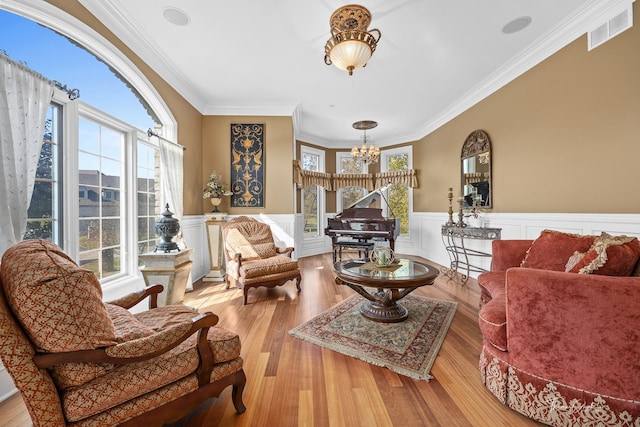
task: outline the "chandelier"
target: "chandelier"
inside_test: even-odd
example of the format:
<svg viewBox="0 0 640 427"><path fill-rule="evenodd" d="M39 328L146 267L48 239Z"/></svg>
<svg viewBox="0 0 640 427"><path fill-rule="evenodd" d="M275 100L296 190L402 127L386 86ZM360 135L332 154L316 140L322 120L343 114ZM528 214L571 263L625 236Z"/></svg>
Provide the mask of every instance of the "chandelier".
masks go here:
<svg viewBox="0 0 640 427"><path fill-rule="evenodd" d="M353 4L339 8L330 17L331 37L326 43L324 60L327 65L333 64L340 69L348 71L349 75L353 74L354 69L366 66L376 48L377 44L381 37L381 33L378 29L367 30L371 20L371 14L365 7ZM377 33L377 39L373 34Z"/></svg>
<svg viewBox="0 0 640 427"><path fill-rule="evenodd" d="M377 163L380 155L380 149L372 144L367 147L368 138L366 132L369 129L375 128L378 124L377 122L369 120L364 120L353 123L353 128L364 131L362 139L363 144L362 144L361 148L354 146L351 151L352 158L365 164Z"/></svg>

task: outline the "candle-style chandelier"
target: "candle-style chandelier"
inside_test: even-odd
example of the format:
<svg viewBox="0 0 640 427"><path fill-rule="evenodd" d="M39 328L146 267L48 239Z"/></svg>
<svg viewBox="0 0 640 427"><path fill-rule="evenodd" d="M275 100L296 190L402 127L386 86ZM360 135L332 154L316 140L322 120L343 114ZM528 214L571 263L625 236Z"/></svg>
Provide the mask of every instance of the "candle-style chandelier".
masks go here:
<svg viewBox="0 0 640 427"><path fill-rule="evenodd" d="M375 128L378 124L377 122L370 120L363 120L353 123L353 128L364 131L362 138L362 144L361 148L354 146L351 151L351 154L354 159L365 164L377 163L380 156L380 149L371 144L367 147L368 137L366 133L367 130Z"/></svg>

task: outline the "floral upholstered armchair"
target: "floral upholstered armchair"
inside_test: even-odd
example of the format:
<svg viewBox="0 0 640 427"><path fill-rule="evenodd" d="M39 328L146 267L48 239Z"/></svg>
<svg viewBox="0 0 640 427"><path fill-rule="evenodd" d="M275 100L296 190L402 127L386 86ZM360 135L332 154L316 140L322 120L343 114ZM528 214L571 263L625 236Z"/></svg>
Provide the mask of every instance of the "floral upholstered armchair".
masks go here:
<svg viewBox="0 0 640 427"><path fill-rule="evenodd" d="M0 355L3 363L21 394L35 426L158 426L181 419L205 400L217 396L228 386L233 386L232 399L237 413L245 412L241 394L246 382L238 335L216 326L219 317L212 313L199 313L183 305L172 305L156 308L157 296L163 288L159 284L110 303L103 303L100 283L92 272L82 269L53 243L41 240L19 242L4 253L0 267L0 332L3 338L0 344ZM127 309L150 297L150 310L133 314Z"/></svg>
<svg viewBox="0 0 640 427"><path fill-rule="evenodd" d="M301 290L301 276L297 261L292 259L293 247L282 248L276 246L269 225L246 216L240 216L223 225L224 252L226 263L226 277L227 289L232 283L243 290L243 304L247 304L247 297L248 289L263 286L271 288L284 284L291 280L296 280L297 291Z"/></svg>

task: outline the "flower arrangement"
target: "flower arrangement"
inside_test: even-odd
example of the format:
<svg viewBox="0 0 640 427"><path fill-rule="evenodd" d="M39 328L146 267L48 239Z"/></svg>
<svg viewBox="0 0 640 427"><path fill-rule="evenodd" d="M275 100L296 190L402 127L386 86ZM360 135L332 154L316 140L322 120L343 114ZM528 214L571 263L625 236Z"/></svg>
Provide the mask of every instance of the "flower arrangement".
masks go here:
<svg viewBox="0 0 640 427"><path fill-rule="evenodd" d="M223 196L229 196L233 194L231 191L226 190L226 185L222 181L222 176L218 175L217 171L213 170L211 174L209 180L206 185L203 191L203 198L220 198Z"/></svg>

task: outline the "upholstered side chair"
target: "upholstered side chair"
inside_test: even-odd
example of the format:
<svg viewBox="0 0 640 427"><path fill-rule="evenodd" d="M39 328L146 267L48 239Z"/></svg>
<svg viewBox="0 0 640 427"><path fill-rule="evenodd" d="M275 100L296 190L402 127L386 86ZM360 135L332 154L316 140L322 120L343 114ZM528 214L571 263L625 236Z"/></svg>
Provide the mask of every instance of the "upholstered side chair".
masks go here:
<svg viewBox="0 0 640 427"><path fill-rule="evenodd" d="M217 326L218 318L214 313L199 313L183 305L156 306L158 294L163 288L159 284L109 303L103 303L100 283L92 272L80 268L59 247L48 241L38 240L18 243L6 251L0 264L0 355L3 363L24 400L34 426L158 426L180 420L207 399L218 396L227 386L232 386L232 400L238 414L246 411L241 396L246 382L238 335ZM149 310L134 314L127 310L149 297Z"/></svg>
<svg viewBox="0 0 640 427"><path fill-rule="evenodd" d="M247 216L241 216L233 219L222 226L226 267L226 273L225 280L227 289L231 285L237 286L243 290L243 304L247 304L248 289L262 286L271 288L282 285L291 280L295 280L297 291L301 291L301 275L297 260L292 259L293 247L276 247L270 226Z"/></svg>

